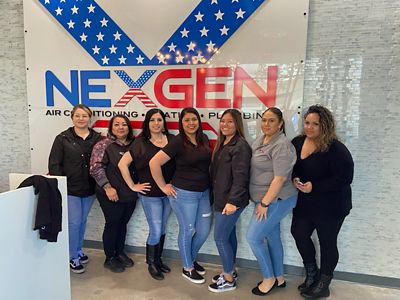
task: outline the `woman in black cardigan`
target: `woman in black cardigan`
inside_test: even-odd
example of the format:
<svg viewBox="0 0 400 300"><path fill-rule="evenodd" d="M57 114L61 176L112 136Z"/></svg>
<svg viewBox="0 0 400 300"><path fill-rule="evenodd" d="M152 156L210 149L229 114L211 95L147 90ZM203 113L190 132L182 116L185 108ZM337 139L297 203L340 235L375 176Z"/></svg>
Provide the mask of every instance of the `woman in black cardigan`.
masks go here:
<svg viewBox="0 0 400 300"><path fill-rule="evenodd" d="M304 298L316 298L329 296L329 285L339 258L337 246L337 237L344 220L352 208L351 197L351 186L354 166L352 157L346 146L339 141L336 135L334 118L329 110L319 105L313 105L307 111L304 118L304 125L303 134L293 139L293 143L296 149L297 161L293 170L293 180L295 187L299 190L298 201L293 213L291 231L303 260L306 271L306 279L298 288ZM320 248L320 272L316 264L315 249L311 236L314 230L317 231Z"/></svg>

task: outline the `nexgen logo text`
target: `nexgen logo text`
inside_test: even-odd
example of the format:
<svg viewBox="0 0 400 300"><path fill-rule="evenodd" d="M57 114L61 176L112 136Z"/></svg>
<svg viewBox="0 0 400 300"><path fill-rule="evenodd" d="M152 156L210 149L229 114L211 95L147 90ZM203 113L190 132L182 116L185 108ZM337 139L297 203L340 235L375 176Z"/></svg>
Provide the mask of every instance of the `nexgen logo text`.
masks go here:
<svg viewBox="0 0 400 300"><path fill-rule="evenodd" d="M242 108L243 86L246 86L248 90L266 106L270 107L275 105L277 86L278 66L268 66L266 73L263 77L267 79L261 85L241 67L238 66L234 68L226 67L163 69L158 75L156 70L146 70L136 81L123 71L114 71L117 76L124 82L129 90L122 91L120 99L100 98L107 94L107 81L111 80L111 70L70 70L70 83L63 82L50 70L45 73L46 97L47 106L54 106L54 90L58 90L67 101L73 106L81 103L91 107L125 107L132 99L137 98L145 107L154 107L160 105L167 108L182 108L186 107L209 108ZM234 82L230 85L232 98L207 98L206 94L210 92L227 92L228 85L221 83L209 83L220 78L225 78ZM152 87L147 86L149 79L155 75L154 83ZM170 94L177 94L177 97L169 98L163 91L168 90ZM150 98L146 91L152 91L154 99ZM184 80L184 84L175 84L179 79ZM91 98L92 94L96 94L97 98ZM169 83L172 78L174 83ZM96 79L96 85L92 81Z"/></svg>

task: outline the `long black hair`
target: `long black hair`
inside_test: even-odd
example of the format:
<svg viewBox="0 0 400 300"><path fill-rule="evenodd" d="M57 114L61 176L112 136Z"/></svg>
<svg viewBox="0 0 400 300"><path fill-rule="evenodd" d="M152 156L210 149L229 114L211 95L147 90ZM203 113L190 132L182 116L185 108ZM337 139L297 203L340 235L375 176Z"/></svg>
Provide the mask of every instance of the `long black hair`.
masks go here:
<svg viewBox="0 0 400 300"><path fill-rule="evenodd" d="M166 120L165 113L161 110L157 108L153 108L146 112L145 118L142 124L142 131L140 135L145 138L150 139L151 137L150 129L149 128L149 124L151 119L154 114L159 113L161 116L163 120L163 124L164 128L163 133L167 135L168 134L168 130Z"/></svg>
<svg viewBox="0 0 400 300"><path fill-rule="evenodd" d="M182 110L179 117L179 132L184 142L184 145L190 145L192 144L186 134L183 127L183 119L186 114L190 113L194 114L197 118L199 123L199 126L196 132L196 142L199 147L209 148L209 144L205 142L200 115L196 109L192 107L187 107Z"/></svg>
<svg viewBox="0 0 400 300"><path fill-rule="evenodd" d="M153 108L146 112L145 118L142 124L142 131L140 134L140 139L137 141L140 141L139 155L144 155L146 151L146 148L145 143L149 141L151 137L151 133L149 128L149 124L152 117L154 115L158 113L160 114L163 120L163 128L164 126L163 133L168 136L168 130L167 126L165 113L161 110L157 108Z"/></svg>

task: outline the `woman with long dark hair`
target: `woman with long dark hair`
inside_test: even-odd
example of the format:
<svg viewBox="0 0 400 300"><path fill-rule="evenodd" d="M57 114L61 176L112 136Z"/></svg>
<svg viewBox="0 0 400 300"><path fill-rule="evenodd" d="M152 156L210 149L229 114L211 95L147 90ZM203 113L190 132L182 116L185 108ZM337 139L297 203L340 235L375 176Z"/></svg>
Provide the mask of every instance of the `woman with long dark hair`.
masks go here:
<svg viewBox="0 0 400 300"><path fill-rule="evenodd" d="M148 265L148 270L151 276L155 279L160 280L164 279L163 273L168 273L172 270L162 262L161 258L164 246L165 236L167 221L171 211L170 203L168 198L156 184L150 172L149 162L156 153L167 145L172 140L173 135L169 134L164 112L159 109L155 108L148 111L143 122L141 135L133 143L129 151L124 154L118 165L125 181L132 190L134 189L134 182L129 171L129 166L133 163L136 169L139 182L149 182L151 186L151 190L142 195L139 195L149 228L149 233L146 245L146 261ZM171 160L162 167L162 172L166 182L170 182L175 170L175 160Z"/></svg>
<svg viewBox="0 0 400 300"><path fill-rule="evenodd" d="M304 298L313 298L328 297L330 293L329 287L339 256L337 245L337 238L342 225L352 206L351 197L351 184L353 179L354 165L351 155L346 146L339 141L336 134L334 118L331 112L326 108L320 105L314 105L309 107L304 116L304 124L303 133L291 141L296 148L297 160L293 172L293 183L299 191L298 201L293 213L291 231L303 261L306 272L305 281L297 287ZM320 270L318 270L316 259L316 252L311 236L315 229L317 233L320 247Z"/></svg>
<svg viewBox="0 0 400 300"><path fill-rule="evenodd" d="M108 136L94 146L91 159L90 173L96 181L96 196L99 202L105 218L105 225L103 233L103 244L106 257L104 266L113 272L118 273L122 272L128 267L132 267L134 264L133 260L127 256L124 250L128 223L136 206L137 192L144 193L150 190L149 182L134 184L131 189L125 182L118 168L118 164L124 153L128 151L130 146L134 139L133 132L129 119L123 115L118 114L110 119L108 130ZM130 171L133 175L134 170L132 165Z"/></svg>
<svg viewBox="0 0 400 300"><path fill-rule="evenodd" d="M91 110L86 106L82 104L78 104L72 109L71 116L73 126L59 134L55 139L50 153L48 166L50 175L63 176L67 176L68 206L69 253L70 265L70 270L75 273L82 273L86 270L83 265L89 262L89 258L82 250L87 220L88 215L94 201L95 187L95 183L89 172L90 158L93 147L101 138L100 134L89 127L92 114Z"/></svg>
<svg viewBox="0 0 400 300"><path fill-rule="evenodd" d="M251 164L250 189L251 200L255 203L255 210L250 222L247 234L247 240L259 264L263 278L252 291L253 294L261 296L266 295L275 287L284 288L286 284L284 279L283 256L283 248L280 234L280 222L293 208L296 204L297 198L297 192L291 181L292 170L296 160L295 149L285 135L285 125L282 112L277 107L270 107L262 115L261 127L263 134L252 144L253 154ZM267 245L264 244L267 239Z"/></svg>
<svg viewBox="0 0 400 300"><path fill-rule="evenodd" d="M205 283L204 279L205 269L197 263L196 258L201 247L207 239L211 225L211 208L209 196L210 177L209 172L209 167L211 160L211 151L208 139L202 130L200 115L196 109L190 107L182 110L179 120L179 134L165 147L156 154L150 162L150 167L153 178L159 187L169 198L171 206L177 217L179 225L178 245L183 266L182 276L194 283ZM163 176L161 167L172 159L175 159L176 169L171 183L167 182Z"/></svg>
<svg viewBox="0 0 400 300"><path fill-rule="evenodd" d="M214 203L215 217L214 238L223 266L223 272L219 275L213 277L213 283L209 285L208 289L212 292L219 293L236 289L236 280L237 274L234 268L237 250L236 224L242 212L249 202L249 192L248 188L251 154L251 149L244 136L243 124L241 113L235 109L229 109L223 112L219 124L219 132L211 166L211 174L213 186L212 191Z"/></svg>

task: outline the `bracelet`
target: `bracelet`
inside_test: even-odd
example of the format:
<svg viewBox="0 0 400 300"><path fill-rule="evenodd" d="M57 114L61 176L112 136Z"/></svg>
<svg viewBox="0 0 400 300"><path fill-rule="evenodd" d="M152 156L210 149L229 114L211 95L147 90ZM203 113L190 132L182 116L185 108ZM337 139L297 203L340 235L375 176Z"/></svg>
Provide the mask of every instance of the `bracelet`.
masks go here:
<svg viewBox="0 0 400 300"><path fill-rule="evenodd" d="M265 203L261 201L260 203L261 207L266 208L270 206L270 204L265 204Z"/></svg>

